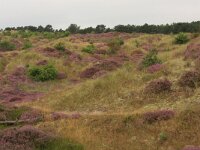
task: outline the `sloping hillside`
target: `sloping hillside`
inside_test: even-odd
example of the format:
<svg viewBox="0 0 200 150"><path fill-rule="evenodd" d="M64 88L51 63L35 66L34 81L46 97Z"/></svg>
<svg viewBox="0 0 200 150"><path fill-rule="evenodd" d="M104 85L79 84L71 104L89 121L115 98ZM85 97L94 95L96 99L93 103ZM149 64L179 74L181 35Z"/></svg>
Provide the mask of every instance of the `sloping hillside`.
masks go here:
<svg viewBox="0 0 200 150"><path fill-rule="evenodd" d="M67 37L61 37L49 38L43 33L33 34L24 36L24 33L13 32L9 35L1 33L0 38L0 98L2 109L0 119L3 122L13 120L24 120L22 116L31 110L26 119L37 118L39 111L43 118L35 122L27 123L38 129L55 135L68 146L60 148L68 150L70 143L73 150L85 149L90 150L184 150L192 150L192 147L188 148L188 145L199 146L200 140L200 125L200 108L199 104L200 92L199 88L200 82L199 60L200 52L200 37L196 34L186 34L189 40L182 43L177 42L177 35L111 33L97 34L71 35ZM26 125L27 121L9 125L0 125L3 131L13 127ZM59 145L56 141L53 145ZM17 111L18 116L14 115ZM38 114L31 118L35 113Z"/></svg>

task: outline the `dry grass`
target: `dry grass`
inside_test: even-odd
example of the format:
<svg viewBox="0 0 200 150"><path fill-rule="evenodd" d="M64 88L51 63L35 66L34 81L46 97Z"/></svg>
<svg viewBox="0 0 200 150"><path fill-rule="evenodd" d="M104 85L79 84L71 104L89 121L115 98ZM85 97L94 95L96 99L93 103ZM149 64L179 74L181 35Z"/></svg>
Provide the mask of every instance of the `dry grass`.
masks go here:
<svg viewBox="0 0 200 150"><path fill-rule="evenodd" d="M42 92L46 95L35 102L24 103L20 104L40 109L48 114L50 112L61 111L65 113L78 112L84 115L79 119L69 119L57 121L48 121L40 123L38 127L43 128L48 131L53 131L63 137L69 138L83 144L87 150L146 150L178 150L182 148L186 145L198 145L200 141L199 127L200 119L198 106L200 98L200 89L190 90L181 88L177 85L177 81L182 73L186 70L191 70L194 66L191 60L184 61L183 54L188 44L200 41L195 39L186 44L180 46L173 44L174 35L155 35L141 34L139 36L125 40L125 44L120 48L128 55L134 51L139 49L145 53L149 53L143 48L143 44L150 43L159 51L158 56L163 62L167 70L151 74L148 73L143 70L139 71L136 64L131 61L126 62L120 69L110 72L101 78L84 80L79 78L80 72L86 68L93 65L93 63L80 62L80 63L71 62L66 66L62 65L66 59L65 57L58 58L48 57L37 51L40 48L51 47L59 42L65 42L66 48L79 54L84 58L91 56L91 54L86 54L81 52L82 48L90 43L80 41L77 43L70 42L70 37L54 40L46 40L35 37L31 37L34 47L30 50L20 50L16 56L12 58L12 52L5 53L5 57L7 64L2 72L2 76L10 73L18 66L33 65L40 60L46 60L55 66L58 70L67 74L69 78L59 81L51 81L44 83L32 83L28 85L19 85L20 88L27 91L38 91ZM148 82L161 77L167 77L172 83L172 89L169 93L153 94L148 94L144 93L144 88ZM171 109L177 112L175 117L167 121L160 121L153 124L143 123L142 114L154 110L159 110L162 109ZM164 133L168 136L166 141L161 141L159 134ZM75 78L80 81L75 84L70 80ZM109 58L109 54L102 57Z"/></svg>

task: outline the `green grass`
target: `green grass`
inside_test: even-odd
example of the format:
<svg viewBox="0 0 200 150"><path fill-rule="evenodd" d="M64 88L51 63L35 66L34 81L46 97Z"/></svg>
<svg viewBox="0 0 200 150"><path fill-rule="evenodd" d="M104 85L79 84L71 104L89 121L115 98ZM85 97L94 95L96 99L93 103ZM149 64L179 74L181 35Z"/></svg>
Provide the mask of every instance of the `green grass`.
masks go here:
<svg viewBox="0 0 200 150"><path fill-rule="evenodd" d="M7 119L12 120L18 120L22 114L28 110L28 108L24 107L20 107L18 108L9 110L7 113Z"/></svg>
<svg viewBox="0 0 200 150"><path fill-rule="evenodd" d="M70 141L66 139L58 139L54 140L50 142L45 143L45 145L39 147L35 150L84 150L84 147L80 144Z"/></svg>

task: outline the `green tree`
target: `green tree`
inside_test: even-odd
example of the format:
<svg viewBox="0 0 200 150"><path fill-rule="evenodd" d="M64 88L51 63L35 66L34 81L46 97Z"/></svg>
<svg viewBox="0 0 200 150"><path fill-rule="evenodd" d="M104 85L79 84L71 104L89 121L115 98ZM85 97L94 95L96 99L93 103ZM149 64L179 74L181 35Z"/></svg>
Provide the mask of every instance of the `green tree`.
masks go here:
<svg viewBox="0 0 200 150"><path fill-rule="evenodd" d="M106 26L102 24L103 25L97 25L95 29L95 32L98 33L104 33L106 30Z"/></svg>
<svg viewBox="0 0 200 150"><path fill-rule="evenodd" d="M79 26L75 24L71 24L68 28L67 31L68 31L73 34L78 33L80 29L80 27Z"/></svg>

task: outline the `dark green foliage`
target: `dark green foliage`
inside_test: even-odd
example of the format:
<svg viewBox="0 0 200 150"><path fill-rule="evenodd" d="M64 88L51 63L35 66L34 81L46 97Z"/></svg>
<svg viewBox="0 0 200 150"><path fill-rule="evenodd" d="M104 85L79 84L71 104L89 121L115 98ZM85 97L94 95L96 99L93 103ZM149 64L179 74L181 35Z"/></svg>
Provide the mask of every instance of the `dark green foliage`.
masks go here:
<svg viewBox="0 0 200 150"><path fill-rule="evenodd" d="M79 26L75 24L71 24L68 28L67 31L68 31L73 34L78 33L80 29L80 27Z"/></svg>
<svg viewBox="0 0 200 150"><path fill-rule="evenodd" d="M54 30L52 26L53 25L46 25L46 27L44 29L45 32L53 32Z"/></svg>
<svg viewBox="0 0 200 150"><path fill-rule="evenodd" d="M15 49L16 47L14 44L10 42L5 40L6 41L0 41L0 49L1 49L5 51L10 51Z"/></svg>
<svg viewBox="0 0 200 150"><path fill-rule="evenodd" d="M157 51L155 50L151 50L146 56L143 60L142 63L142 67L144 67L145 68L155 64L162 64L162 62L157 56Z"/></svg>
<svg viewBox="0 0 200 150"><path fill-rule="evenodd" d="M104 33L106 30L106 26L104 25L97 25L95 29L95 33Z"/></svg>
<svg viewBox="0 0 200 150"><path fill-rule="evenodd" d="M28 49L32 47L32 43L28 40L26 41L25 41L22 49Z"/></svg>
<svg viewBox="0 0 200 150"><path fill-rule="evenodd" d="M92 33L95 32L95 28L91 27L87 27L89 28L81 29L80 28L79 33L82 34Z"/></svg>
<svg viewBox="0 0 200 150"><path fill-rule="evenodd" d="M91 45L89 45L83 48L82 51L88 53L93 53L95 51L95 47L92 43Z"/></svg>
<svg viewBox="0 0 200 150"><path fill-rule="evenodd" d="M187 35L188 34L183 33L179 33L175 38L175 43L178 44L184 44L188 42L189 40L189 39Z"/></svg>
<svg viewBox="0 0 200 150"><path fill-rule="evenodd" d="M68 28L67 31L68 31L73 34L79 33L84 34L93 32L100 33L115 31L117 32L136 33L159 33L168 34L172 33L176 34L181 32L185 32L196 33L200 32L200 21L195 21L197 22L185 23L177 23L161 25L151 25L147 24L141 25L118 25L114 27L114 29L107 28L103 25L99 25L95 28L90 27L88 28L82 29L81 30L79 26L75 24L71 24ZM16 27L18 28L12 27L8 27L4 30L7 31L15 30L20 31L26 31L26 30L34 32L55 32L51 25L47 25L46 27L40 26L36 27L32 26ZM62 32L63 32L63 30L59 31Z"/></svg>
<svg viewBox="0 0 200 150"><path fill-rule="evenodd" d="M117 39L112 39L114 40L109 41L108 45L110 49L110 53L116 53L121 47L124 43L124 41L120 38L115 38Z"/></svg>
<svg viewBox="0 0 200 150"><path fill-rule="evenodd" d="M43 149L48 150L84 150L84 147L80 144L73 142L70 141L66 139L56 139L54 140L53 140L44 144L45 145L41 145L37 146L37 149L35 150L45 150Z"/></svg>
<svg viewBox="0 0 200 150"><path fill-rule="evenodd" d="M65 44L61 42L57 43L54 47L56 49L60 51L64 51L65 49Z"/></svg>
<svg viewBox="0 0 200 150"><path fill-rule="evenodd" d="M30 78L36 81L42 81L42 82L56 79L58 71L57 73L57 71L54 66L50 65L45 65L47 66L35 66L28 69L28 74Z"/></svg>

